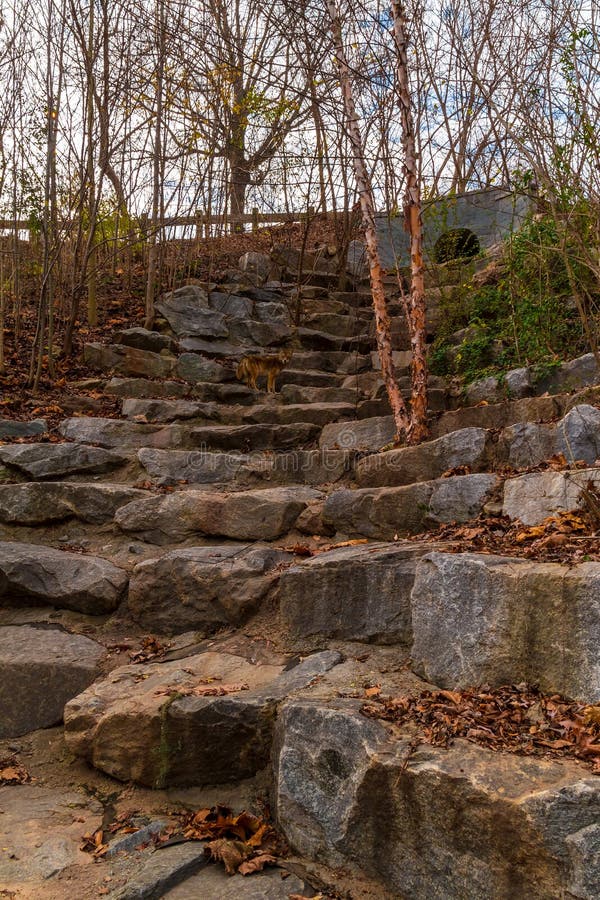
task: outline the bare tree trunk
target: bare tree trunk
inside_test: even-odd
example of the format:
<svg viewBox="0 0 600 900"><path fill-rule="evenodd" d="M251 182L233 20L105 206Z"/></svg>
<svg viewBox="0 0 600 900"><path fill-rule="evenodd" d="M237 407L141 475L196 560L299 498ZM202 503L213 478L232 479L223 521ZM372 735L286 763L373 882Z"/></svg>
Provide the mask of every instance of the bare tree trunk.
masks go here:
<svg viewBox="0 0 600 900"><path fill-rule="evenodd" d="M165 56L165 45L166 41L163 0L156 0L156 26L157 54L155 124L154 135L153 186L152 208L149 237L148 267L145 302L145 318L144 327L148 329L152 328L154 320L154 303L157 280L159 256L159 248L157 242L160 238L161 190L163 109L163 87Z"/></svg>
<svg viewBox="0 0 600 900"><path fill-rule="evenodd" d="M405 182L404 207L405 229L410 236L411 282L408 315L412 354L411 369L411 419L407 437L409 443L418 443L428 435L427 420L428 403L426 345L426 307L424 283L423 234L421 210L421 195L408 73L408 38L404 8L401 0L391 0L394 36L397 54L398 98L400 110L404 156Z"/></svg>
<svg viewBox="0 0 600 900"><path fill-rule="evenodd" d="M390 322L387 307L376 231L374 198L369 174L367 170L352 89L349 67L343 44L341 24L335 0L327 0L327 8L330 19L336 60L347 130L353 153L353 164L360 200L370 272L371 291L375 316L377 345L381 364L383 378L394 418L397 439L408 432L410 423L408 413L395 376L392 351Z"/></svg>

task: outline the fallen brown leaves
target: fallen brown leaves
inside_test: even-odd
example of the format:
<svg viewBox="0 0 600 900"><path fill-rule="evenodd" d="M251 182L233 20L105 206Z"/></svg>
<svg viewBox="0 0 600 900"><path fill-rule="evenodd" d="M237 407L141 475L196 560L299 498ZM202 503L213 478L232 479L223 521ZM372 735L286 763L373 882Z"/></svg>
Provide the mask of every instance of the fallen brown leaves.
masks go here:
<svg viewBox="0 0 600 900"><path fill-rule="evenodd" d="M223 864L227 873L231 875L236 874L248 875L261 870L267 865L273 865L287 853L287 846L275 829L261 818L245 811L235 815L230 808L223 806L215 806L181 816L180 830L185 840L208 841L204 852L212 859Z"/></svg>
<svg viewBox="0 0 600 900"><path fill-rule="evenodd" d="M25 767L19 763L16 757L12 756L4 759L0 759L0 785L14 785L31 783L33 779Z"/></svg>
<svg viewBox="0 0 600 900"><path fill-rule="evenodd" d="M418 698L402 697L373 697L361 710L365 716L386 720L400 726L415 726L423 742L447 748L457 738L464 738L493 750L530 755L558 757L575 757L591 764L595 774L600 774L600 706L589 706L571 701L557 694L548 696L531 686L521 684L489 689L455 691L443 690L425 691Z"/></svg>
<svg viewBox="0 0 600 900"><path fill-rule="evenodd" d="M587 509L575 512L563 512L545 519L540 525L528 527L502 516L494 517L481 517L466 525L452 523L407 539L417 543L434 541L446 544L444 549L450 552L479 552L520 557L537 560L570 563L600 560L600 543L596 534L596 524L593 516Z"/></svg>
<svg viewBox="0 0 600 900"><path fill-rule="evenodd" d="M141 649L129 652L129 656L132 663L137 664L145 663L156 659L160 659L164 657L170 646L169 644L163 644L154 635L147 635L141 641Z"/></svg>

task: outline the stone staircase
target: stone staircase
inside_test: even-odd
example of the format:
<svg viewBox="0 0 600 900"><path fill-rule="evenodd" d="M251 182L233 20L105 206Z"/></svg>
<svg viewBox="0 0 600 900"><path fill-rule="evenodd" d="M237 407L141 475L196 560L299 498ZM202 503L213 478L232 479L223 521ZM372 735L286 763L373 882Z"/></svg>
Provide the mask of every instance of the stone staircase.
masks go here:
<svg viewBox="0 0 600 900"><path fill-rule="evenodd" d="M586 484L600 481L600 414L595 371L573 384L555 380L556 393L459 408L444 379L431 379L431 440L418 447L389 449L394 429L377 368L367 292L335 292L319 285L187 286L161 300L156 332L133 329L115 335L114 345L87 345L84 358L98 374L93 386L121 402L118 419L79 415L63 420L55 442L39 441L39 424L25 443L1 444L0 527L0 758L16 753L38 779L37 784L0 787L1 887L19 897L250 897L330 896L465 900L520 898L596 898L600 892L600 782L584 759L518 755L458 739L447 749L425 743L411 731L361 714L367 690L396 697L525 682L594 706L600 703L600 562L566 564L455 550L427 533L442 523L470 523L485 513L533 525L558 512L577 509ZM269 872L227 880L205 866L201 844L172 845L153 855L147 829L163 827L177 804L197 809L225 801L253 804L268 795L276 823L292 846L285 881ZM106 856L94 866L79 848L81 833L109 825L132 796L150 815L135 841L116 834ZM252 352L273 352L290 340L296 349L272 396L235 381L235 361ZM408 394L405 335L398 306L392 307L402 389ZM79 830L59 812L67 799L81 813ZM138 653L147 634L158 636L156 652ZM559 453L572 465L556 471L545 464ZM300 304L303 325L293 328L290 315ZM47 744L59 760L50 771Z"/></svg>

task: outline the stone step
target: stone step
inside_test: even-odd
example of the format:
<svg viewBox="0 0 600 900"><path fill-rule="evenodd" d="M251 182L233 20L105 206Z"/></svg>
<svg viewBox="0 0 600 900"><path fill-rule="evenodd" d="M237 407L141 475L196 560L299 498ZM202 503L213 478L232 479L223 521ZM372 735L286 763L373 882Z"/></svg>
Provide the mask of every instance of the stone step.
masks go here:
<svg viewBox="0 0 600 900"><path fill-rule="evenodd" d="M283 485L302 484L318 486L337 482L353 468L354 456L351 452L331 450L296 450L288 452L254 452L250 454L193 450L185 451L142 448L138 453L138 460L152 482L162 485L174 485L181 483L215 485L237 489L270 485Z"/></svg>
<svg viewBox="0 0 600 900"><path fill-rule="evenodd" d="M217 536L246 541L274 540L291 530L298 517L310 502L321 497L321 493L308 487L294 486L230 493L189 490L154 496L132 502L120 508L115 515L115 521L124 532L136 535L141 541L161 545L175 543L194 536Z"/></svg>
<svg viewBox="0 0 600 900"><path fill-rule="evenodd" d="M191 631L202 638L228 626L239 626L257 610L272 590L281 569L294 561L293 555L266 545L230 543L222 545L211 545L171 551L157 559L150 559L138 564L133 571L129 585L128 608L134 621L149 631L170 635Z"/></svg>
<svg viewBox="0 0 600 900"><path fill-rule="evenodd" d="M9 470L29 478L37 480L62 478L77 475L88 475L103 474L120 468L128 462L129 458L126 454L77 443L60 444L44 443L37 443L0 446L0 460Z"/></svg>
<svg viewBox="0 0 600 900"><path fill-rule="evenodd" d="M84 636L65 633L55 628L44 629L25 626L0 626L0 739L13 738L41 728L51 727L62 722L65 703L88 687L100 673L100 666L106 655L105 648Z"/></svg>
<svg viewBox="0 0 600 900"><path fill-rule="evenodd" d="M367 354L373 349L375 339L367 335L359 335L355 337L345 337L323 331L318 331L310 328L300 327L296 331L296 337L304 349L319 351L335 351L348 353Z"/></svg>
<svg viewBox="0 0 600 900"><path fill-rule="evenodd" d="M307 423L298 423L296 424L248 424L236 426L231 425L195 427L191 429L191 440L194 446L210 449L254 451L269 450L284 450L302 447L315 441L320 432L320 426ZM151 445L158 446L154 440ZM169 426L173 428L182 426Z"/></svg>
<svg viewBox="0 0 600 900"><path fill-rule="evenodd" d="M597 490L600 483L600 468L547 471L527 474L506 480L503 489L503 502L502 513L511 519L518 520L528 526L538 525L548 517L561 512L574 511L582 507L582 495L592 484Z"/></svg>
<svg viewBox="0 0 600 900"><path fill-rule="evenodd" d="M195 446L191 435L192 427L175 424L142 424L114 419L98 417L81 417L64 419L59 426L59 433L68 440L80 444L91 444L110 449L137 449L143 446L152 446L168 448L187 447Z"/></svg>
<svg viewBox="0 0 600 900"><path fill-rule="evenodd" d="M31 526L44 525L73 519L94 524L101 524L112 521L116 512L121 506L146 497L147 493L122 484L42 481L5 485L0 485L0 522L10 525Z"/></svg>
<svg viewBox="0 0 600 900"><path fill-rule="evenodd" d="M346 537L366 537L378 540L393 540L399 536L424 532L442 523L467 522L479 516L499 485L497 475L481 473L443 478L395 487L388 487L335 490L326 497L322 512L322 520L326 527Z"/></svg>
<svg viewBox="0 0 600 900"><path fill-rule="evenodd" d="M133 378L113 377L105 383L103 390L106 395L122 398L159 399L181 399L189 396L191 392L191 386L187 383L165 380L161 381L144 378Z"/></svg>
<svg viewBox="0 0 600 900"><path fill-rule="evenodd" d="M124 418L142 423L167 423L193 419L199 423L222 422L221 411L216 403L203 403L187 399L148 399L124 398L121 405L121 412Z"/></svg>
<svg viewBox="0 0 600 900"><path fill-rule="evenodd" d="M310 423L322 427L332 422L337 422L356 417L356 407L349 403L308 403L306 404L290 404L278 406L258 406L250 408L242 414L242 422L247 423L289 425L296 423Z"/></svg>
<svg viewBox="0 0 600 900"><path fill-rule="evenodd" d="M284 386L288 385L302 387L336 388L340 386L345 376L342 374L335 374L328 371L324 371L305 369L292 369L290 368L283 371L278 377L276 383L277 390L282 390Z"/></svg>
<svg viewBox="0 0 600 900"><path fill-rule="evenodd" d="M42 545L14 542L0 542L0 607L15 607L48 605L61 609L73 610L91 615L103 615L115 610L126 593L128 577L125 571L102 558L57 550Z"/></svg>
<svg viewBox="0 0 600 900"><path fill-rule="evenodd" d="M362 395L355 389L343 387L311 387L290 383L282 385L278 397L286 404L296 405L313 404L328 404L332 403L343 404L350 404L355 407Z"/></svg>
<svg viewBox="0 0 600 900"><path fill-rule="evenodd" d="M114 670L106 680L97 682L65 706L65 738L70 751L119 781L131 781L151 787L226 783L250 777L269 763L277 707L286 697L310 683L340 661L340 655L332 650L313 655L294 665L253 664L237 655L208 651L179 661L125 666Z"/></svg>
<svg viewBox="0 0 600 900"><path fill-rule="evenodd" d="M414 732L392 732L385 724L361 715L362 700L322 699L306 693L285 703L278 716L275 741L273 804L277 822L295 852L340 869L357 866L396 897L424 900L434 897L485 900L532 897L559 900L567 896L590 899L596 896L600 873L599 854L600 780L579 762L527 757L488 749L460 739L448 749L415 742ZM380 677L383 695L389 694L389 675ZM415 695L415 686L411 691L394 689L393 696ZM373 685L373 675L355 683Z"/></svg>
<svg viewBox="0 0 600 900"><path fill-rule="evenodd" d="M481 471L508 464L514 468L525 468L541 464L554 455L561 452L570 463L581 460L591 465L600 457L600 410L588 404L575 405L560 421L543 424L525 422L506 427L498 434L482 428L470 427L448 432L437 438L413 447L403 447L371 455L359 462L356 469L357 483L362 487L407 484L436 477L459 466L468 466L473 471ZM393 433L393 421L391 417L328 425L323 430L319 441L322 448L338 446L348 448L375 450L385 445L386 437Z"/></svg>

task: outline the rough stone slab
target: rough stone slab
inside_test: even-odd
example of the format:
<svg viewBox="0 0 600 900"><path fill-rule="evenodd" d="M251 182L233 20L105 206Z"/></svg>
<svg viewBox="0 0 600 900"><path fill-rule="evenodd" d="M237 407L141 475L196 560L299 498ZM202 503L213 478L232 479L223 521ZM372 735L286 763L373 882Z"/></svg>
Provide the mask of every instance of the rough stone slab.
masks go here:
<svg viewBox="0 0 600 900"><path fill-rule="evenodd" d="M597 384L600 380L600 374L596 360L593 353L589 353L563 364L555 371L535 381L535 390L539 393L547 392L554 394L565 391L571 391L580 388Z"/></svg>
<svg viewBox="0 0 600 900"><path fill-rule="evenodd" d="M275 346L287 341L294 333L289 325L277 319L269 323L245 318L229 318L227 322L230 338L250 346L257 345L261 348Z"/></svg>
<svg viewBox="0 0 600 900"><path fill-rule="evenodd" d="M571 409L557 425L556 445L556 452L562 452L569 463L573 463L577 460L583 460L590 465L600 457L600 409L588 404L580 404Z"/></svg>
<svg viewBox="0 0 600 900"><path fill-rule="evenodd" d="M338 448L344 450L354 449L359 450L378 450L393 441L396 431L392 416L380 416L342 423L325 425L319 439L319 446L323 449Z"/></svg>
<svg viewBox="0 0 600 900"><path fill-rule="evenodd" d="M139 872L122 888L111 895L116 900L158 900L171 895L171 890L207 866L208 860L204 853L204 844L200 842L187 842L177 845L161 848L150 854Z"/></svg>
<svg viewBox="0 0 600 900"><path fill-rule="evenodd" d="M169 399L144 399L132 398L123 400L122 407L122 415L129 420L145 423L168 423L179 420L194 419L214 420L218 418L219 411L217 405L213 403L202 403L184 399L173 400Z"/></svg>
<svg viewBox="0 0 600 900"><path fill-rule="evenodd" d="M278 593L281 619L286 631L297 644L310 644L327 638L401 645L408 650L412 643L411 610L410 601L417 561L429 549L424 546L393 544L373 544L364 546L340 548L321 554L284 571L279 580Z"/></svg>
<svg viewBox="0 0 600 900"><path fill-rule="evenodd" d="M175 373L181 379L192 384L207 382L216 383L232 381L234 376L233 370L223 366L219 363L193 352L181 354L177 361Z"/></svg>
<svg viewBox="0 0 600 900"><path fill-rule="evenodd" d="M335 867L353 863L399 896L423 900L452 897L468 900L505 900L509 897L530 897L559 900L584 879L586 871L598 872L593 842L580 841L581 856L574 854L573 840L587 828L594 827L600 815L600 782L575 762L549 761L490 751L459 739L449 750L423 745L412 749L409 738L389 737L382 724L359 715L360 702L340 701L326 705L300 699L286 702L279 713L274 758L274 804L278 822L295 851Z"/></svg>
<svg viewBox="0 0 600 900"><path fill-rule="evenodd" d="M539 524L547 518L560 512L576 510L582 506L582 492L588 485L590 481L596 485L600 484L600 468L566 471L547 471L527 474L504 481L503 514L530 526Z"/></svg>
<svg viewBox="0 0 600 900"><path fill-rule="evenodd" d="M327 651L307 658L294 667L286 670L281 666L251 664L244 658L225 653L205 652L181 661L126 666L113 670L106 680L95 684L65 706L65 737L70 750L113 777L155 787L159 786L226 783L254 775L268 763L277 705L287 696L305 687L317 676L326 672L340 661L339 653ZM195 696L186 692L207 682L216 684L247 684L249 689L218 696Z"/></svg>
<svg viewBox="0 0 600 900"><path fill-rule="evenodd" d="M415 482L423 482L438 478L447 471L460 466L467 466L472 470L480 470L486 467L488 454L489 438L488 434L484 429L474 428L465 428L417 446L400 448L367 457L358 463L356 469L356 481L362 487L379 487L385 485L406 485Z"/></svg>
<svg viewBox="0 0 600 900"><path fill-rule="evenodd" d="M8 524L35 526L75 518L85 522L101 524L112 520L118 508L137 499L143 499L148 495L144 492L122 484L59 482L44 481L5 485L0 485L0 522Z"/></svg>
<svg viewBox="0 0 600 900"><path fill-rule="evenodd" d="M108 561L98 557L66 552L35 544L1 542L0 547L0 607L29 606L44 604L94 615L100 615L111 612L117 607L127 588L128 578L125 572Z"/></svg>
<svg viewBox="0 0 600 900"><path fill-rule="evenodd" d="M570 567L555 563L536 563L528 560L469 553L448 554L433 552L418 563L412 598L412 618L414 637L412 655L414 670L429 680L446 688L460 688L483 684L497 685L524 681L540 685L543 690L597 703L600 699L600 657L598 653L600 634L600 564L589 562Z"/></svg>
<svg viewBox="0 0 600 900"><path fill-rule="evenodd" d="M227 544L192 548L173 551L157 559L148 560L136 565L130 581L128 607L135 621L151 631L172 634L191 630L208 634L228 624L238 625L257 608L272 587L277 577L276 567L293 561L293 555L269 548Z"/></svg>
<svg viewBox="0 0 600 900"><path fill-rule="evenodd" d="M581 459L589 465L593 464L600 456L600 410L589 404L577 404L558 423L540 424L527 422L506 428L501 434L496 453L498 460L516 467L524 467L535 466L557 453L562 453L570 465Z"/></svg>
<svg viewBox="0 0 600 900"><path fill-rule="evenodd" d="M235 484L241 486L262 486L266 484L293 484L322 485L336 482L352 469L353 455L343 451L304 450L278 453L258 452L250 454L215 452L204 450L191 451L161 450L144 448L138 452L138 459L152 480L159 484L172 485L184 481L190 484Z"/></svg>
<svg viewBox="0 0 600 900"><path fill-rule="evenodd" d="M242 540L272 540L288 532L308 502L321 496L319 492L306 487L286 488L280 487L229 494L202 492L192 490L173 493L133 502L119 509L114 519L123 531L134 533L141 539L150 543L165 544L183 540L192 535L202 534Z"/></svg>
<svg viewBox="0 0 600 900"><path fill-rule="evenodd" d="M235 481L240 470L251 458L246 454L223 453L198 450L183 451L143 448L138 451L138 459L152 480L159 484L172 485L182 481L192 484L199 483L205 484L218 483L225 484Z"/></svg>
<svg viewBox="0 0 600 900"><path fill-rule="evenodd" d="M0 626L0 739L15 737L40 728L50 727L61 722L65 703L89 686L98 674L98 667L105 654L105 648L85 637L56 630L41 629L28 626Z"/></svg>
<svg viewBox="0 0 600 900"><path fill-rule="evenodd" d="M58 427L61 435L67 439L75 442L92 444L107 448L137 449L144 446L162 448L174 448L191 445L190 428L176 424L164 425L141 424L115 419L83 416L63 420Z"/></svg>
<svg viewBox="0 0 600 900"><path fill-rule="evenodd" d="M557 397L544 396L527 398L483 406L461 408L444 412L438 419L433 421L430 428L432 438L439 437L462 428L471 427L490 429L504 428L520 423L547 421L555 419L562 414L562 406Z"/></svg>
<svg viewBox="0 0 600 900"><path fill-rule="evenodd" d="M22 891L30 891L29 896L43 897L48 889L48 880L70 866L93 864L93 858L80 850L82 834L94 832L102 823L102 806L98 801L78 792L59 790L35 784L0 787L0 845L2 849L0 856L0 886L19 897Z"/></svg>
<svg viewBox="0 0 600 900"><path fill-rule="evenodd" d="M288 425L253 424L234 426L205 426L193 428L191 434L196 446L202 445L213 449L254 451L268 449L281 450L290 449L307 444L315 439L320 430L318 426L306 422Z"/></svg>
<svg viewBox="0 0 600 900"><path fill-rule="evenodd" d="M142 327L133 327L115 333L113 338L114 344L127 346L160 354L164 349L172 353L176 353L178 348L177 343L168 335L146 329Z"/></svg>
<svg viewBox="0 0 600 900"><path fill-rule="evenodd" d="M284 403L294 405L340 403L355 405L361 396L356 389L344 387L304 387L293 384L284 384L279 392L280 396Z"/></svg>
<svg viewBox="0 0 600 900"><path fill-rule="evenodd" d="M121 345L106 345L99 342L95 342L84 345L84 362L91 368L98 371L111 371L116 374L126 376L135 376L155 378L166 378L173 374L176 361L175 356L154 353L149 351Z"/></svg>
<svg viewBox="0 0 600 900"><path fill-rule="evenodd" d="M16 469L21 473L33 479L48 479L78 474L98 474L108 472L125 464L128 458L125 454L75 443L55 444L17 444L0 447L0 461L5 465Z"/></svg>
<svg viewBox="0 0 600 900"><path fill-rule="evenodd" d="M182 398L188 395L191 389L189 385L173 381L154 381L143 378L128 378L112 377L104 387L104 393L113 396L124 398Z"/></svg>
<svg viewBox="0 0 600 900"><path fill-rule="evenodd" d="M243 413L242 419L244 423L290 424L303 423L311 423L318 426L328 426L329 423L352 418L356 415L356 409L354 405L346 403L307 403L278 406L260 406L254 407Z"/></svg>
<svg viewBox="0 0 600 900"><path fill-rule="evenodd" d="M226 316L242 318L252 318L254 305L251 299L237 294L223 292L221 291L211 291L209 294L209 304L210 308Z"/></svg>
<svg viewBox="0 0 600 900"><path fill-rule="evenodd" d="M28 421L20 421L8 419L0 419L0 440L6 440L36 436L43 434L48 430L47 422L42 419L36 419Z"/></svg>
<svg viewBox="0 0 600 900"><path fill-rule="evenodd" d="M166 896L166 900L289 900L290 894L307 898L314 897L317 893L295 875L278 868L268 868L247 878L238 874L231 876L227 875L222 865L207 865L198 874L191 877L169 892Z"/></svg>
<svg viewBox="0 0 600 900"><path fill-rule="evenodd" d="M327 496L323 512L323 522L337 531L349 535L359 535L381 540L391 540L402 534L418 533L439 522L466 522L480 514L490 493L497 483L496 475L475 474L453 477L397 487L337 490Z"/></svg>
<svg viewBox="0 0 600 900"><path fill-rule="evenodd" d="M174 333L178 336L197 336L207 338L227 338L230 333L223 314L199 305L195 300L174 293L167 299L156 302L156 310L166 319Z"/></svg>

